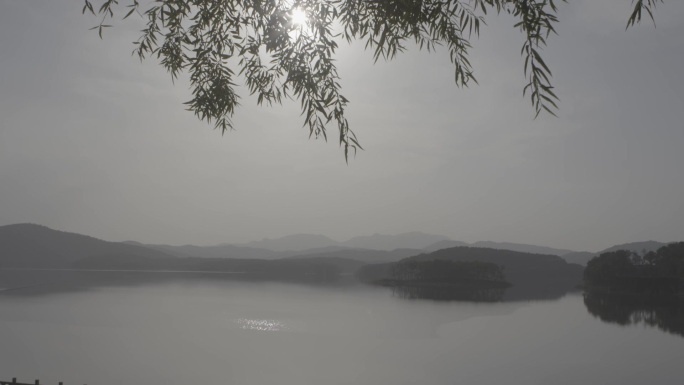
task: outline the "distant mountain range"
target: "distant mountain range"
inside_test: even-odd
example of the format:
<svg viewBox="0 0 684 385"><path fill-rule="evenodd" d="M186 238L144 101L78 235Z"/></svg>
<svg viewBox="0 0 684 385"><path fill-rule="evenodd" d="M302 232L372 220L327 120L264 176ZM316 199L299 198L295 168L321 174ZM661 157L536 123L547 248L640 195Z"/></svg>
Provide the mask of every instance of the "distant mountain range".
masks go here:
<svg viewBox="0 0 684 385"><path fill-rule="evenodd" d="M352 238L342 243L343 246L357 248L384 250L405 249L423 249L437 242L450 240L447 236L429 234L418 232L409 232L396 235L389 235L375 234L368 236L361 236Z"/></svg>
<svg viewBox="0 0 684 385"><path fill-rule="evenodd" d="M333 258L357 261L363 263L381 263L397 261L403 258L430 253L444 249L464 246L513 251L532 254L555 255L570 263L585 265L588 260L602 252L625 249L637 252L656 250L666 243L652 241L631 243L613 246L598 253L582 252L525 244L482 241L471 244L452 240L445 236L414 232L392 235L357 236L341 243L323 235L301 234L240 244L224 244L212 246L201 246L187 245L179 246L147 244L136 242L110 242L79 234L57 231L44 226L32 224L0 225L0 267L55 268L70 266L83 258L118 255L122 258L133 259L141 257L156 259L161 258L256 259L262 260L295 259L311 260Z"/></svg>
<svg viewBox="0 0 684 385"><path fill-rule="evenodd" d="M212 246L202 246L188 245L178 246L151 244L144 244L137 242L128 241L124 243L153 249L164 253L178 257L218 258L234 258L257 259L279 259L291 253L283 253L261 248L238 246L227 244Z"/></svg>
<svg viewBox="0 0 684 385"><path fill-rule="evenodd" d="M635 242L622 244L613 246L602 251L596 254L620 250L629 250L640 254L652 251L655 251L661 247L669 244L655 241L646 241L644 242Z"/></svg>
<svg viewBox="0 0 684 385"><path fill-rule="evenodd" d="M103 255L118 255L124 258L135 258L139 257L154 258L162 258L171 257L168 254L142 246L117 242L110 242L84 235L54 230L44 226L31 224L18 224L14 225L0 226L0 267L27 268L61 268L68 267L77 261L87 257Z"/></svg>
<svg viewBox="0 0 684 385"><path fill-rule="evenodd" d="M265 238L259 241L253 241L245 244L237 245L247 247L265 249L278 252L284 252L301 251L314 248L322 248L334 246L340 246L340 243L323 235L307 234L295 234L293 235L288 235L280 238L272 239Z"/></svg>
<svg viewBox="0 0 684 385"><path fill-rule="evenodd" d="M242 250L254 256L260 255L250 248L244 249L233 246L223 246L206 248L191 246L169 247L159 245L150 247L135 242L109 242L83 235L53 230L44 226L29 224L16 225L0 226L0 268L107 270L164 271L233 273L238 278L279 280L316 281L334 279L344 272L344 267L365 264L361 262L349 261L346 265L337 260L305 259L282 259L272 260L246 257L228 258L224 255L220 258L213 257L229 250L237 256ZM196 257L196 253L204 254L205 258ZM270 250L263 253L275 253Z"/></svg>
<svg viewBox="0 0 684 385"><path fill-rule="evenodd" d="M487 248L516 251L526 253L539 254L554 255L561 256L569 253L573 253L575 251L563 249L559 249L548 247L524 244L504 242L480 241L472 244L471 247Z"/></svg>
<svg viewBox="0 0 684 385"><path fill-rule="evenodd" d="M149 245L133 241L121 242L111 242L84 235L54 230L44 226L32 224L17 224L15 225L0 226L0 268L30 268L61 269L67 268L144 269L161 269L165 268L197 270L201 268L218 267L225 268L238 266L242 269L246 264L229 264L219 260L251 260L280 261L298 266L305 262L336 261L336 265L346 267L369 263L392 262L408 256L420 254L423 250L402 248L391 250L360 249L341 246L322 246L299 251L277 251L261 248L231 245L201 246L187 245L181 246L159 245ZM280 245L284 245L293 240L312 239L316 238L295 236L290 238ZM256 265L250 264L250 268Z"/></svg>
<svg viewBox="0 0 684 385"><path fill-rule="evenodd" d="M473 243L452 240L445 236L429 234L418 232L411 232L395 235L386 235L378 234L355 237L343 242L339 242L322 235L301 234L272 239L267 239L247 243L239 246L262 249L291 254L308 253L314 248L330 251L340 251L348 249L382 250L387 251L398 249L412 249L429 253L442 249L463 246L508 250L528 253L560 256L568 262L583 265L598 253L586 252L578 252L566 249L561 249L534 245L504 242L480 241ZM265 255L260 258L267 258Z"/></svg>
<svg viewBox="0 0 684 385"><path fill-rule="evenodd" d="M193 246L148 245L137 242L110 242L84 235L54 230L44 226L31 224L0 225L0 268L53 269L112 271L180 272L198 274L227 274L234 279L258 279L309 282L336 281L343 277L353 277L370 282L388 277L399 262L443 260L456 262L481 262L499 265L512 287L505 290L502 299L509 300L558 298L581 282L584 263L595 254L513 243L476 242L477 247L441 236L421 233L407 233L394 236L380 235L353 238L344 242L336 242L324 236L296 235L279 239L254 242L244 245ZM654 250L666 244L660 242L648 241L613 246L603 251L626 249L638 252ZM313 247L297 250L307 245ZM417 247L396 247L412 245Z"/></svg>
<svg viewBox="0 0 684 385"><path fill-rule="evenodd" d="M411 232L395 235L391 235L375 234L367 236L361 236L355 237L343 242L339 242L323 235L303 234L290 235L274 239L268 239L268 238L239 245L240 246L265 249L280 252L296 252L319 248L351 248L362 249L383 250L387 251L404 248L422 249L440 241L447 241L450 239L445 236L429 234L418 232Z"/></svg>
<svg viewBox="0 0 684 385"><path fill-rule="evenodd" d="M581 252L535 245L505 242L481 241L470 243L452 240L445 236L429 234L418 232L411 232L395 235L384 235L378 234L355 237L343 242L339 242L322 235L302 234L251 242L239 246L243 247L262 250L268 250L281 253L269 256L263 255L258 258L275 258L282 257L283 253L294 255L306 253L317 254L325 251L330 252L338 252L338 254L329 254L340 256L346 254L342 250L355 249L366 250L366 261L372 258L370 250L377 250L392 251L396 249L412 249L420 253L429 253L443 249L464 246L516 251L518 252L559 256L568 262L584 265L592 258L601 253ZM638 243L615 246L606 250L610 250L616 247L631 247L635 245L649 250L665 243L653 242L638 242Z"/></svg>
<svg viewBox="0 0 684 385"><path fill-rule="evenodd" d="M345 249L334 251L315 253L307 253L289 257L286 259L336 258L351 259L366 263L378 263L393 262L408 257L421 254L424 250L416 249L407 249L396 249L391 251L364 249Z"/></svg>

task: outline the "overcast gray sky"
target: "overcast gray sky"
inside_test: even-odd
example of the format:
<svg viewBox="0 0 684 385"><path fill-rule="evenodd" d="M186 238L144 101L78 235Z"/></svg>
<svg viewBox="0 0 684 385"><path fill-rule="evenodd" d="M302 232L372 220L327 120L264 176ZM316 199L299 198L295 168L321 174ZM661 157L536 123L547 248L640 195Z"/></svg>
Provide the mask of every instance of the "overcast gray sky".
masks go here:
<svg viewBox="0 0 684 385"><path fill-rule="evenodd" d="M243 88L243 104L234 119L237 130L223 136L182 108L190 95L184 80L173 86L168 75L152 61L141 63L130 54L141 27L139 20L120 23L101 40L89 28L98 21L81 15L82 0L42 1L0 0L0 225L31 222L111 240L132 240L170 244L240 242L295 233L321 233L340 240L356 235L424 231L466 241L488 240L517 242L593 251L623 242L647 240L674 241L684 238L684 2L668 1L657 9L657 29L647 22L625 32L631 2L624 0L578 0L561 5L559 35L552 38L545 52L561 100L559 117L540 116L536 121L528 99L521 97L524 80L519 50L523 40L508 17L490 17L481 37L474 42L473 62L480 85L462 91L453 84L453 71L445 52L430 55L413 50L391 62L372 64L372 55L359 44L341 46L338 56L343 92L351 101L348 120L365 148L347 165L336 141L309 140L295 102L276 108L258 107Z"/></svg>

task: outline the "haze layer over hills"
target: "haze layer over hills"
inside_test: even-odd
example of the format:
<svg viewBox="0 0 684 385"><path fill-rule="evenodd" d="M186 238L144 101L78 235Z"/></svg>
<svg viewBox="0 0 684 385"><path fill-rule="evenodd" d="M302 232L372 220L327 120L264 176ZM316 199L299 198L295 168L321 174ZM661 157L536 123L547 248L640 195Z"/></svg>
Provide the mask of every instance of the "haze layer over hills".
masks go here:
<svg viewBox="0 0 684 385"><path fill-rule="evenodd" d="M302 251L310 249L335 247L340 248L358 248L390 251L395 249L404 248L423 249L437 242L450 240L447 236L429 234L418 232L411 232L395 235L391 235L375 234L367 236L357 236L345 241L339 242L323 235L303 234L290 235L275 239L264 239L260 241L255 241L247 243L241 246L261 248L277 251Z"/></svg>
<svg viewBox="0 0 684 385"><path fill-rule="evenodd" d="M0 267L55 268L69 266L79 260L90 257L117 256L121 259L133 260L143 257L147 259L175 258L242 259L276 260L285 258L310 260L332 258L353 260L365 263L383 263L397 261L404 258L449 248L466 246L559 256L569 262L583 265L592 257L600 253L582 252L532 245L483 241L471 244L452 240L445 236L414 232L395 235L375 235L355 237L345 241L337 241L322 235L298 234L275 239L266 239L239 245L224 244L213 246L193 246L149 245L138 242L109 242L84 235L59 231L35 224L0 225ZM613 246L603 251L625 249L640 253L657 249L666 243L648 241Z"/></svg>
<svg viewBox="0 0 684 385"><path fill-rule="evenodd" d="M512 287L484 291L471 286L467 295L458 294L459 298L485 298L495 300L547 299L558 298L581 283L584 268L572 260L584 262L596 254L587 252L577 252L540 246L510 243L480 242L470 245L441 236L415 232L396 235L372 235L339 242L324 236L308 235L296 235L275 239L267 239L245 245L192 246L148 245L137 242L110 242L83 235L59 231L35 224L0 225L0 269L41 269L85 271L124 271L128 272L221 274L226 279L270 280L308 282L349 282L357 280L368 283L380 284L392 280L397 269L412 263L478 263L501 269L505 279ZM436 282L429 281L395 288L410 297L443 298L443 288ZM655 249L665 244L649 241L614 246L606 250L627 249L638 253Z"/></svg>

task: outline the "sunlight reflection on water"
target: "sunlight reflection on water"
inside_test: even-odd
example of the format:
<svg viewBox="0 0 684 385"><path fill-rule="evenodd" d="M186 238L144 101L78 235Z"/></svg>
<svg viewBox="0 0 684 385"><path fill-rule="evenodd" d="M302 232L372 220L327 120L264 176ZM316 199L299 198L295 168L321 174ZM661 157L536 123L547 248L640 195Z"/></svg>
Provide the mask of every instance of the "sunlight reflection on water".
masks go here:
<svg viewBox="0 0 684 385"><path fill-rule="evenodd" d="M233 321L240 328L246 330L269 331L284 331L288 330L287 326L282 322L278 320L266 319L256 319L240 318Z"/></svg>

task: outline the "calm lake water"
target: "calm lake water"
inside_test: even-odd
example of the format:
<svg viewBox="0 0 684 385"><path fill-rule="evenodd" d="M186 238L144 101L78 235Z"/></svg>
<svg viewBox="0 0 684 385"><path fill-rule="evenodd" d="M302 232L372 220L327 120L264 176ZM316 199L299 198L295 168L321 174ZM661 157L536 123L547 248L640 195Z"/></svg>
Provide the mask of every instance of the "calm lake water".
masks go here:
<svg viewBox="0 0 684 385"><path fill-rule="evenodd" d="M570 294L556 300L529 302L476 303L400 299L387 289L351 284L330 286L234 281L225 277L194 274L91 273L83 274L38 272L21 278L17 272L0 271L0 288L25 287L0 293L0 380L15 378L28 382L105 385L122 384L231 384L252 385L389 384L671 384L684 382L684 336L639 323L626 326L604 322L588 312L581 294Z"/></svg>

